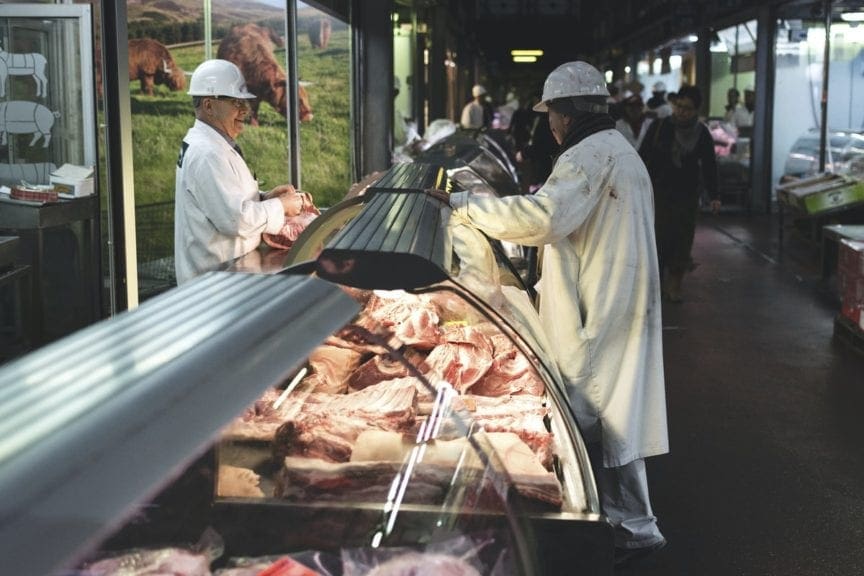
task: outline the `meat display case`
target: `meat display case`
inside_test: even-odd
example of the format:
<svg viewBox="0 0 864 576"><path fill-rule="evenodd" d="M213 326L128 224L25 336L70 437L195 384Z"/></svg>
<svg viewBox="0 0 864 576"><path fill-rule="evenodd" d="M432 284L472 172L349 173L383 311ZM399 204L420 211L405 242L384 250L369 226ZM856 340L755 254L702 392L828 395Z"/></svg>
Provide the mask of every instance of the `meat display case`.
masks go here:
<svg viewBox="0 0 864 576"><path fill-rule="evenodd" d="M309 226L290 251L260 251L151 300L138 309L107 320L0 369L0 424L6 428L0 467L0 551L15 574L44 574L64 568L95 575L100 567L145 562L143 550L180 550L206 558L206 570L227 570L230 559L257 558L255 575L289 557L320 575L390 574L415 564L483 575L574 573L612 574L612 528L601 514L590 464L528 291L503 255L479 232L452 220L449 209L425 188L458 189L441 166L418 163L394 167L366 191L331 208ZM134 549L137 555L112 557Z"/></svg>

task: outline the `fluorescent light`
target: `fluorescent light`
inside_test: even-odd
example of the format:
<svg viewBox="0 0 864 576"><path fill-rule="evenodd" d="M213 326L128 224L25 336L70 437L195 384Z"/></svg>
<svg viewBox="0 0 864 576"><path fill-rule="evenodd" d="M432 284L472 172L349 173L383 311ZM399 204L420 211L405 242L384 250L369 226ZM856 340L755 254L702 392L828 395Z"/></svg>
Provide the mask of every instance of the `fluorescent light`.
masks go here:
<svg viewBox="0 0 864 576"><path fill-rule="evenodd" d="M537 56L518 56L514 55L512 58L513 62L522 63L532 63L537 62Z"/></svg>
<svg viewBox="0 0 864 576"><path fill-rule="evenodd" d="M531 56L538 57L543 56L544 53L543 50L531 49L514 49L510 51L512 56L516 57L519 56Z"/></svg>
<svg viewBox="0 0 864 576"><path fill-rule="evenodd" d="M849 12L841 14L841 19L847 22L864 22L864 12Z"/></svg>

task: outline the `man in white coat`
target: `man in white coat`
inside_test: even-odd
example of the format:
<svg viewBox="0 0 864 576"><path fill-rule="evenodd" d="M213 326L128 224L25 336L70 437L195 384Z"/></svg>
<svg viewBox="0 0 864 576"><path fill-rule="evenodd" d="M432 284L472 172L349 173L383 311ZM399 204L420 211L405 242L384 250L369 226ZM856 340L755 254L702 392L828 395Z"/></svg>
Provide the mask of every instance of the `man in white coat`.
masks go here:
<svg viewBox="0 0 864 576"><path fill-rule="evenodd" d="M485 99L487 92L483 86L478 84L472 87L472 100L464 106L461 115L460 124L463 129L480 129L486 126L485 115L483 100Z"/></svg>
<svg viewBox="0 0 864 576"><path fill-rule="evenodd" d="M175 183L175 271L179 285L226 262L255 250L261 242L263 232L276 234L283 228L286 216L298 215L311 200L307 193L299 193L289 184L278 186L266 193L259 191L258 183L245 161L235 140L244 128L244 122L250 111L249 101L256 97L247 90L245 80L239 68L229 61L214 59L200 64L191 77L189 93L192 97L196 120L183 139L177 163Z"/></svg>
<svg viewBox="0 0 864 576"><path fill-rule="evenodd" d="M653 196L649 174L636 151L616 129L607 107L607 88L602 73L586 62L570 62L559 67L546 78L542 100L534 109L549 114L549 123L560 150L548 181L532 195L497 197L460 192L448 198L456 216L495 238L523 245L544 246L539 290L540 313L567 384L570 402L586 441L594 444L594 467L603 511L615 528L616 565L625 565L666 545L650 506L644 458L668 452L668 444L662 347L660 289L654 231Z"/></svg>

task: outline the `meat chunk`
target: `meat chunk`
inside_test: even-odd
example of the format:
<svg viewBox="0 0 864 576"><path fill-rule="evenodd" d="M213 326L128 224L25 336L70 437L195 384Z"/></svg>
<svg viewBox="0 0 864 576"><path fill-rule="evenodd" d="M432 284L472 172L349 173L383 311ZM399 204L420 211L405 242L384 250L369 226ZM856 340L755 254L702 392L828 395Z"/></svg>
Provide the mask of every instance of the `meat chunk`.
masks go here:
<svg viewBox="0 0 864 576"><path fill-rule="evenodd" d="M296 216L286 217L285 223L280 231L275 234L263 233L262 237L265 243L272 248L286 250L291 248L293 244L304 230L316 219L320 212L316 207L313 206L308 208Z"/></svg>
<svg viewBox="0 0 864 576"><path fill-rule="evenodd" d="M442 338L443 342L437 346L431 351L426 359L426 363L430 370L449 383L461 393L465 393L486 374L493 362L492 354L493 350L491 342L480 330L467 326L454 325L445 328Z"/></svg>
<svg viewBox="0 0 864 576"><path fill-rule="evenodd" d="M344 462L350 458L354 441L361 432L368 430L408 431L414 428L416 409L416 388L410 382L394 385L376 385L348 395L310 395L299 412L294 417L280 425L276 432L273 445L273 453L280 458L286 456L306 456L333 462Z"/></svg>

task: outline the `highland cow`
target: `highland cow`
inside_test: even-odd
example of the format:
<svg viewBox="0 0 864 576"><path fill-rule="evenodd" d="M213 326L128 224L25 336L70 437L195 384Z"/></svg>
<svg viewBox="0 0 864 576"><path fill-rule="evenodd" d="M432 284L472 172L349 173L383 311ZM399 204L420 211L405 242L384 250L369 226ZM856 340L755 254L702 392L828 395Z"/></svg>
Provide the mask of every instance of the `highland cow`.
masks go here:
<svg viewBox="0 0 864 576"><path fill-rule="evenodd" d="M264 101L268 103L283 116L287 117L287 78L284 70L274 56L272 38L265 29L254 25L234 26L220 43L217 54L218 58L228 60L236 64L244 75L248 90L258 98L251 102L250 122L254 125L258 124L257 114L260 102ZM298 85L299 118L301 122L310 121L313 117L309 98L304 87Z"/></svg>
<svg viewBox="0 0 864 576"><path fill-rule="evenodd" d="M257 35L264 39L265 43L270 42L270 49L285 46L284 39L279 35L272 28L259 25L252 23L234 26L229 33L229 36L233 35L238 37L258 34Z"/></svg>
<svg viewBox="0 0 864 576"><path fill-rule="evenodd" d="M140 80L141 91L145 94L152 96L154 92L154 84L166 85L171 91L179 91L185 89L186 81L184 72L175 63L169 51L162 43L152 39L131 39L128 46L129 80Z"/></svg>
<svg viewBox="0 0 864 576"><path fill-rule="evenodd" d="M318 49L326 49L331 35L332 29L331 21L327 18L322 18L310 26L308 33L312 47Z"/></svg>

